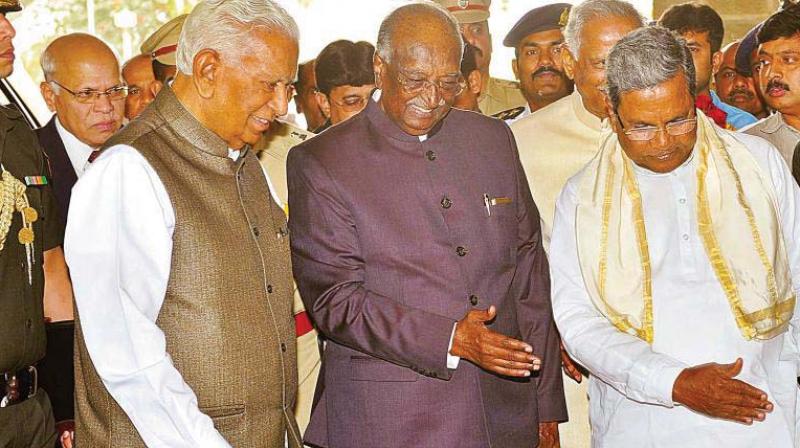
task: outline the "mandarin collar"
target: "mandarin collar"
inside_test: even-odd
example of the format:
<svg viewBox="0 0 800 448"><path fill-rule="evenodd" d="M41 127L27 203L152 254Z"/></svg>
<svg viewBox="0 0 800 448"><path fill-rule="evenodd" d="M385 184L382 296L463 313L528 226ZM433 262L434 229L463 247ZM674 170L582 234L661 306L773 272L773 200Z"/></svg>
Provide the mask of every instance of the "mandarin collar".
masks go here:
<svg viewBox="0 0 800 448"><path fill-rule="evenodd" d="M369 121L373 124L380 133L393 139L404 142L415 143L420 143L419 136L409 134L402 130L395 122L391 120L381 108L377 101L380 95L380 91L376 91L368 103L364 112ZM434 139L444 126L447 114L427 133L427 141Z"/></svg>

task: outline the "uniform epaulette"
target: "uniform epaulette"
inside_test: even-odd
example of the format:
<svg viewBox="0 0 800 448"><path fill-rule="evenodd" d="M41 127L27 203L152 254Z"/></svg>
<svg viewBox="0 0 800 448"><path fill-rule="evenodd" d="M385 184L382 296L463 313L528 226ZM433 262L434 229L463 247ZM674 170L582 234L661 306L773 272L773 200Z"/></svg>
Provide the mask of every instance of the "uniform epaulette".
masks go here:
<svg viewBox="0 0 800 448"><path fill-rule="evenodd" d="M508 120L516 118L524 112L526 108L523 106L519 106L513 108L496 113L491 116L497 118L501 120Z"/></svg>

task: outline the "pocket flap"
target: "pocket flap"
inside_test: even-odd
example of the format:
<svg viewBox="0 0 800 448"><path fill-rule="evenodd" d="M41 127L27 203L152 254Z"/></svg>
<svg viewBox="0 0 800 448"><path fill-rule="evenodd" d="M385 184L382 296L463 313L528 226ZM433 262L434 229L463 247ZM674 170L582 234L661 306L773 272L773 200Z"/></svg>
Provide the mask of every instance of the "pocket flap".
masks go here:
<svg viewBox="0 0 800 448"><path fill-rule="evenodd" d="M403 367L392 363L368 356L351 356L350 359L351 374L350 379L354 381L396 382L410 382L417 381L420 375L409 368Z"/></svg>

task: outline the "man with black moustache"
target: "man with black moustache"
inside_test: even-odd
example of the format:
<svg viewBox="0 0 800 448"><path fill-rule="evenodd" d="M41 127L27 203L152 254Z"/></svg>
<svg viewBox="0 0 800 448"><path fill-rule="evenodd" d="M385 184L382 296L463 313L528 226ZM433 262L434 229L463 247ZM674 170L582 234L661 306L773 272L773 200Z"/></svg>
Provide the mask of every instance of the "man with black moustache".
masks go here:
<svg viewBox="0 0 800 448"><path fill-rule="evenodd" d="M570 94L573 90L575 84L564 74L561 53L563 47L564 39L561 29L566 23L571 5L564 3L556 3L532 9L521 18L508 33L503 42L503 46L515 48L515 58L512 62L512 68L520 84L521 91L527 102L525 106L517 107L498 113L496 117L506 120L510 124Z"/></svg>
<svg viewBox="0 0 800 448"><path fill-rule="evenodd" d="M760 69L758 77L764 96L764 100L771 109L775 110L774 114L743 130L743 132L764 138L777 147L781 154L793 169L796 178L800 167L796 166L795 147L800 141L800 66L797 62L800 58L800 5L793 5L779 12L767 19L758 34L759 45L757 59Z"/></svg>

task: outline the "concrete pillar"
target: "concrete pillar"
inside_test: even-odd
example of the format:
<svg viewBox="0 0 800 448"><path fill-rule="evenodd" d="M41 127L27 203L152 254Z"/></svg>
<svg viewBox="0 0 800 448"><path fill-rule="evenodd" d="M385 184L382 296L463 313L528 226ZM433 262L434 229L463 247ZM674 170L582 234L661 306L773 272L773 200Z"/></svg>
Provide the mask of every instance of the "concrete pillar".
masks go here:
<svg viewBox="0 0 800 448"><path fill-rule="evenodd" d="M725 26L725 36L723 45L733 40L742 38L753 26L766 18L778 9L781 0L705 0L701 2L707 4L716 10L722 18ZM672 5L684 3L689 0L654 0L653 15L656 21L666 9Z"/></svg>

